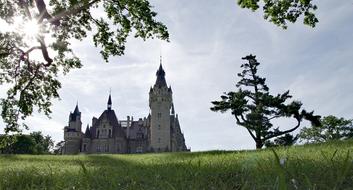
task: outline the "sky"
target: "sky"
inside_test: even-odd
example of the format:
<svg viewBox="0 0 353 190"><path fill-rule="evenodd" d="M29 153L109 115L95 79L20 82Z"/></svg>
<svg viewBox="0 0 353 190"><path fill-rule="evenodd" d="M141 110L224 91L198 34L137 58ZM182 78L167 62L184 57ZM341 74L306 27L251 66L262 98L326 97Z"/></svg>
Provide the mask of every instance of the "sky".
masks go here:
<svg viewBox="0 0 353 190"><path fill-rule="evenodd" d="M319 8L316 12L319 22L315 28L304 26L301 18L294 24L289 24L288 29L284 30L263 19L261 10L254 12L239 7L235 1L193 0L172 0L166 1L150 0L154 11L158 12L157 19L167 25L170 36L170 42L151 39L146 41L129 37L124 56L111 58L106 64L99 53L99 49L94 47L91 38L73 42L74 53L82 60L83 68L74 70L64 76L60 76L62 87L59 92L62 100L55 100L52 109L51 120L42 114L35 113L25 121L32 131L40 131L51 136L57 142L63 139L63 129L68 123L69 113L73 111L77 101L82 115L83 131L87 124L91 124L92 116L98 117L105 110L110 88L112 95L113 107L119 119L125 120L128 115L138 118L147 116L149 112L148 93L156 78L155 74L158 68L161 55L167 82L172 87L174 104L187 145L193 151L213 150L217 149L228 150L255 149L255 144L245 129L236 125L234 118L229 112L221 113L210 111L211 101L218 100L222 93L236 90L235 84L239 79L236 74L241 71L240 66L243 62L241 58L249 54L255 54L260 63L259 74L265 78L271 92L275 94L290 90L294 100L301 100L305 109L323 116L332 115L353 119L353 76L351 72L353 68L353 25L349 23L353 20L353 0L337 1L328 0L314 1ZM288 127L294 123L288 121L279 121L278 123ZM0 134L5 125L0 121ZM4 96L4 88L0 88L0 95Z"/></svg>

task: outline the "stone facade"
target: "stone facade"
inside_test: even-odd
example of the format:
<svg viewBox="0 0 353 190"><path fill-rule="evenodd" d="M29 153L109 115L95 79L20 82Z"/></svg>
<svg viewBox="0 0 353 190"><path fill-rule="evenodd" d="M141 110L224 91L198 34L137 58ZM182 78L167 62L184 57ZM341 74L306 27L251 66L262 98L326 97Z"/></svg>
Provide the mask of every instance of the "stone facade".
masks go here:
<svg viewBox="0 0 353 190"><path fill-rule="evenodd" d="M77 104L74 110L69 116L69 124L64 129L64 136L65 144L63 148L63 154L92 153L132 153L189 151L186 147L183 133L181 131L178 116L175 112L172 97L172 91L170 85L168 88L165 78L165 73L161 64L156 74L157 77L156 82L149 92L149 99L150 113L147 117L141 118L135 121L133 117L127 116L127 120L118 120L112 106L111 94L109 96L106 110L101 114L99 118L93 117L91 126L87 125L86 129L83 134L82 130L81 114Z"/></svg>

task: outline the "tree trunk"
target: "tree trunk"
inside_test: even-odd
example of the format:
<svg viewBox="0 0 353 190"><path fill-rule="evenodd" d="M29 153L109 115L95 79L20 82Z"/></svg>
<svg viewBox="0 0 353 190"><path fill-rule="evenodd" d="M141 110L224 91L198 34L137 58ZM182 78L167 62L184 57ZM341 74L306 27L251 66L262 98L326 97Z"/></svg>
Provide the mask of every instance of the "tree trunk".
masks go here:
<svg viewBox="0 0 353 190"><path fill-rule="evenodd" d="M264 145L262 141L261 140L257 140L256 143L256 149L262 149L263 145Z"/></svg>

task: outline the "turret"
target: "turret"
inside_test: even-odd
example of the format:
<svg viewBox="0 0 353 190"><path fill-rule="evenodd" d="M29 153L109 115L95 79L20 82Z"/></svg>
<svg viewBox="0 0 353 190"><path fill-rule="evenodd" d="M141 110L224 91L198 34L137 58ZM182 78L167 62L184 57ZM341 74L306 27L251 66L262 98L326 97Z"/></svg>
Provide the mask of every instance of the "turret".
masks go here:
<svg viewBox="0 0 353 190"><path fill-rule="evenodd" d="M69 117L69 125L65 127L64 128L64 138L65 142L64 153L67 154L75 154L79 152L80 152L82 136L81 127L82 127L81 116L81 112L79 111L78 104L76 104L76 106L73 112L70 112Z"/></svg>

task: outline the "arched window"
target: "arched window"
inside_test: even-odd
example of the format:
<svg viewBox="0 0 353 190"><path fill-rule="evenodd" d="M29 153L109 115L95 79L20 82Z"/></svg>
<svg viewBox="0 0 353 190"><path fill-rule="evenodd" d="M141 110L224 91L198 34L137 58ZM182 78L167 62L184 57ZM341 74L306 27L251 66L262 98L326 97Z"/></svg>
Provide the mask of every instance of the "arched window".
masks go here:
<svg viewBox="0 0 353 190"><path fill-rule="evenodd" d="M98 128L97 134L97 138L99 138L100 130Z"/></svg>
<svg viewBox="0 0 353 190"><path fill-rule="evenodd" d="M108 137L112 137L111 129L109 129L109 133Z"/></svg>

